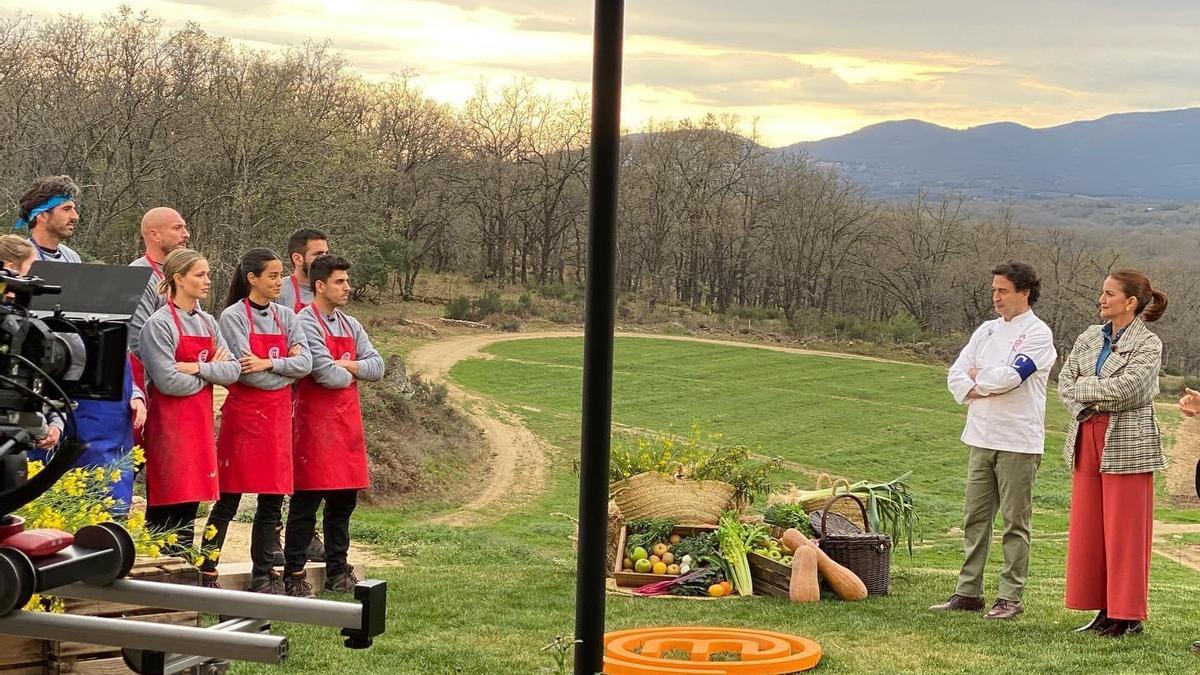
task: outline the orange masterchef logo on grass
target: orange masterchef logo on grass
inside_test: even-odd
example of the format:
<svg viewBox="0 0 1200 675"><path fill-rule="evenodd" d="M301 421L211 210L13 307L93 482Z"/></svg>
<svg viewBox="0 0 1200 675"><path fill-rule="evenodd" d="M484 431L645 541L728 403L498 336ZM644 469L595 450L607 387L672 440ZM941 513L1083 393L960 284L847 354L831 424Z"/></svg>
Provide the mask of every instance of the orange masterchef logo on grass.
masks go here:
<svg viewBox="0 0 1200 675"><path fill-rule="evenodd" d="M808 670L818 665L822 654L820 646L815 641L788 634L749 629L713 627L659 627L627 630L608 633L605 637L605 673L612 675L642 675L652 673L667 675L773 675ZM719 654L731 654L739 660L709 660ZM675 658L665 658L666 654L679 655Z"/></svg>

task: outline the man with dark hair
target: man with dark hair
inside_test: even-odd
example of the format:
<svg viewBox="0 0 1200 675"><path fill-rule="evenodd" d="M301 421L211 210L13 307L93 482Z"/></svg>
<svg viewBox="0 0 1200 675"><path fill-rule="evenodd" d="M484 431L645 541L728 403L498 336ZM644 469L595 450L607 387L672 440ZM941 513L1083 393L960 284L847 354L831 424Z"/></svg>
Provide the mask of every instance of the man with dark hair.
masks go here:
<svg viewBox="0 0 1200 675"><path fill-rule="evenodd" d="M14 229L28 228L30 232L29 242L34 245L38 260L74 263L82 262L80 256L63 242L71 238L79 217L77 202L79 188L68 175L39 178L25 191L19 200L19 218Z"/></svg>
<svg viewBox="0 0 1200 675"><path fill-rule="evenodd" d="M274 302L290 308L297 313L314 300L309 273L309 267L316 258L329 254L328 236L323 232L309 227L293 232L289 237L287 248L288 256L294 270L292 275L285 278L280 297Z"/></svg>
<svg viewBox="0 0 1200 675"><path fill-rule="evenodd" d="M1056 357L1051 329L1030 310L1040 293L1040 282L1032 267L1012 261L992 270L993 306L999 317L981 324L948 372L947 385L957 403L969 405L962 440L970 449L965 503L964 532L965 559L955 592L947 602L929 608L934 611L955 610L979 611L984 608L983 579L997 509L1004 516L1003 563L996 602L985 616L990 619L1012 619L1023 611L1021 598L1028 575L1033 484L1044 450L1044 423L1047 380Z"/></svg>
<svg viewBox="0 0 1200 675"><path fill-rule="evenodd" d="M306 550L315 532L317 510L324 501L323 531L325 536L326 590L349 593L358 580L347 560L350 518L356 505L359 490L369 487L367 460L357 381L379 381L385 374L384 362L358 321L340 311L350 300L349 261L329 255L315 259L308 268L314 301L298 314L312 361L311 374L298 382L294 424L293 463L294 488L285 531L285 593L297 597L312 597L312 587L305 579Z"/></svg>

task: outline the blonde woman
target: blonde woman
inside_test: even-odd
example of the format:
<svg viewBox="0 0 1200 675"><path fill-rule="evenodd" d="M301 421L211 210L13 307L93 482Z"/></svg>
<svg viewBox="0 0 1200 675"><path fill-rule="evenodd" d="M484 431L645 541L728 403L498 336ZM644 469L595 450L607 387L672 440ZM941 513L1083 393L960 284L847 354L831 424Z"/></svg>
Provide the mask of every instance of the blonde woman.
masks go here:
<svg viewBox="0 0 1200 675"><path fill-rule="evenodd" d="M1098 306L1103 324L1089 327L1078 338L1059 376L1059 394L1072 416L1063 453L1073 472L1069 525L1065 604L1070 609L1099 611L1093 620L1079 629L1111 638L1140 633L1148 610L1148 586L1152 539L1154 473L1166 467L1154 405L1162 359L1162 341L1146 325L1161 318L1167 306L1167 295L1153 288L1144 274L1130 270L1112 273L1104 282Z"/></svg>
<svg viewBox="0 0 1200 675"><path fill-rule="evenodd" d="M7 234L0 237L0 260L5 268L21 276L27 275L30 268L37 258L34 246L25 239L17 235Z"/></svg>
<svg viewBox="0 0 1200 675"><path fill-rule="evenodd" d="M201 254L189 249L177 249L165 258L159 290L166 298L164 306L151 315L142 328L140 344L149 395L149 413L145 431L147 491L147 523L160 529L177 533L183 547L194 543L194 522L200 502L218 499L217 457L214 434L213 384L230 385L238 380L241 368L239 362L231 358L215 319L200 308L210 289L209 263Z"/></svg>

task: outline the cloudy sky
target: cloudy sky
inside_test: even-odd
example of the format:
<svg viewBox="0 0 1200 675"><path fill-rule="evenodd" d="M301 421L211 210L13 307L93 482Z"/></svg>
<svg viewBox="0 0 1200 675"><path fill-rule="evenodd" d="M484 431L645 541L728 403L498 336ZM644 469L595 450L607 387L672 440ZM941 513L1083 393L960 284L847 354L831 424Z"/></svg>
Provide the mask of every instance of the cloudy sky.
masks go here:
<svg viewBox="0 0 1200 675"><path fill-rule="evenodd" d="M755 120L762 140L774 146L832 136L888 119L917 118L959 128L1001 120L1046 126L1123 111L1169 109L1200 105L1200 3L1195 0L1009 0L1003 3L954 0L824 0L744 0L740 3L703 0L627 1L624 123L633 128L650 118L696 117L710 111L736 113L748 124ZM591 2L567 0L55 0L51 12L99 16L122 4L150 11L172 29L192 20L208 31L261 49L326 39L368 78L377 79L412 70L431 97L460 104L480 82L496 85L520 76L533 79L548 92L565 95L587 87L590 78ZM18 13L50 14L24 1L0 0L0 16Z"/></svg>

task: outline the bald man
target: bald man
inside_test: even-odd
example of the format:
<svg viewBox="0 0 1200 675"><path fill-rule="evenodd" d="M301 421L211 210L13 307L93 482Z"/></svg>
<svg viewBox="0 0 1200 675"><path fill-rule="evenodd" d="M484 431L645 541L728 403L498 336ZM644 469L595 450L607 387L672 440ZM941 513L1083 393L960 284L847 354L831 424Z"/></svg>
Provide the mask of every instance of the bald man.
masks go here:
<svg viewBox="0 0 1200 675"><path fill-rule="evenodd" d="M147 288L129 324L128 351L136 357L138 353L138 344L142 327L148 318L164 304L162 296L157 293L157 286L162 278L161 265L169 253L179 248L186 247L189 242L189 233L184 219L176 210L166 207L155 207L146 212L141 221L141 235L145 246L146 254L131 263L131 266L149 266L154 271L149 280ZM135 361L135 380L140 378L140 363Z"/></svg>

